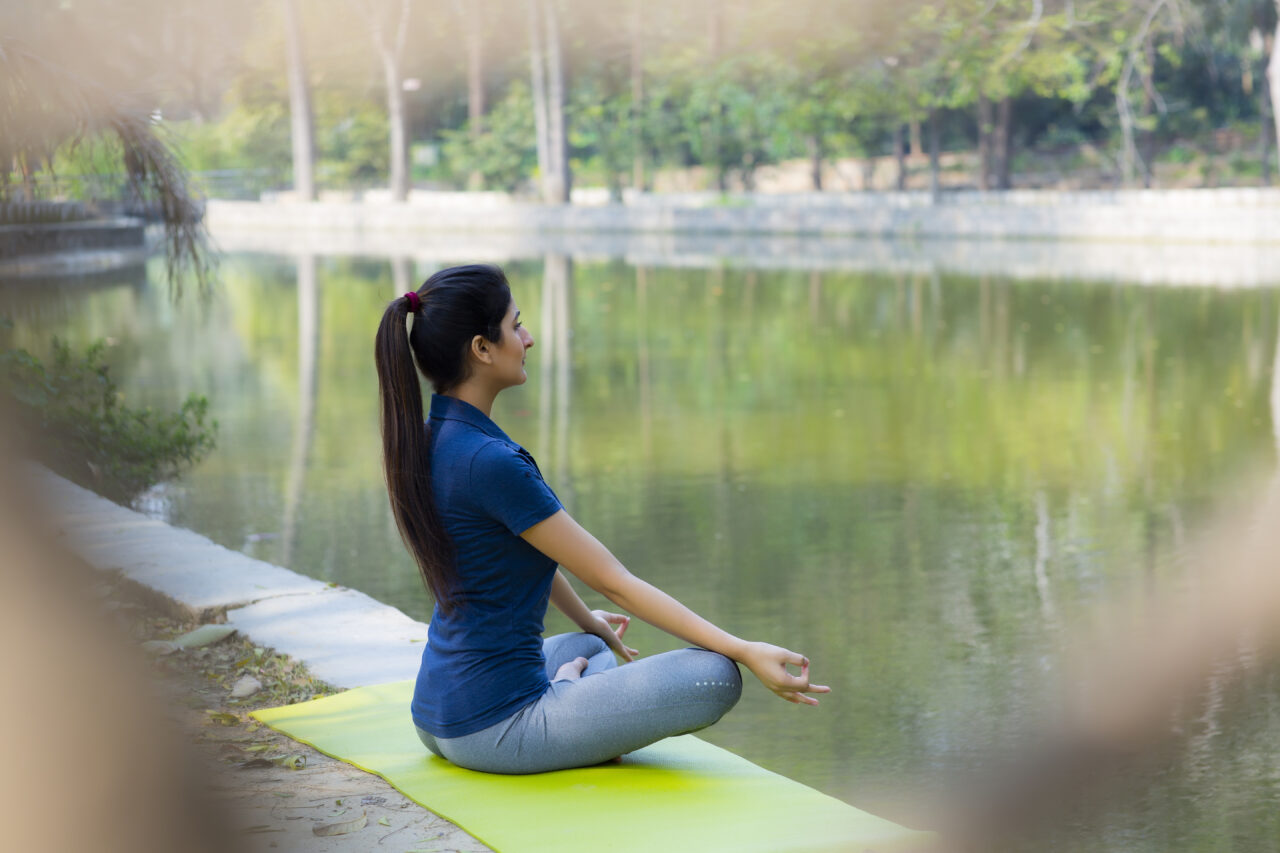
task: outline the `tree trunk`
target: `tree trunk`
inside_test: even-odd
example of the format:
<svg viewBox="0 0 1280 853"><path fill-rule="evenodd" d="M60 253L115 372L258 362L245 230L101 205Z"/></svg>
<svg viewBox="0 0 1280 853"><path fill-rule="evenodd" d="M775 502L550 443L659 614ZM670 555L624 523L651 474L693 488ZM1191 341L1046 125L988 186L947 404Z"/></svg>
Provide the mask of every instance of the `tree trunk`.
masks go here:
<svg viewBox="0 0 1280 853"><path fill-rule="evenodd" d="M483 40L480 24L478 3L462 3L462 8L467 58L468 104L469 134L473 144L477 143L484 131L484 118L486 111L483 65ZM470 189L475 190L483 189L484 181L482 173L477 170L470 174L468 184Z"/></svg>
<svg viewBox="0 0 1280 853"><path fill-rule="evenodd" d="M556 0L529 0L530 26L530 54L539 168L542 178L542 195L545 202L559 204L569 201L570 187L568 164L567 131L564 104L565 92Z"/></svg>
<svg viewBox="0 0 1280 853"><path fill-rule="evenodd" d="M722 0L711 0L707 3L708 19L708 49L710 57L714 60L718 58L723 46L723 27Z"/></svg>
<svg viewBox="0 0 1280 853"><path fill-rule="evenodd" d="M978 166L978 188L983 191L990 189L991 161L991 143L993 135L993 126L992 103L985 95L980 95L978 101L978 139L977 144Z"/></svg>
<svg viewBox="0 0 1280 853"><path fill-rule="evenodd" d="M557 0L546 0L544 7L546 26L547 91L549 156L552 164L554 177L550 188L553 202L566 203L570 201L571 185L568 157L567 124L565 109L566 94L559 28Z"/></svg>
<svg viewBox="0 0 1280 853"><path fill-rule="evenodd" d="M529 16L531 79L532 98L534 107L537 160L541 179L543 200L548 200L548 177L552 169L548 136L548 117L545 54L543 43L541 20L541 0L528 0Z"/></svg>
<svg viewBox="0 0 1280 853"><path fill-rule="evenodd" d="M824 157L824 146L821 138L817 133L807 136L807 145L809 150L812 188L816 191L823 191L822 172Z"/></svg>
<svg viewBox="0 0 1280 853"><path fill-rule="evenodd" d="M297 548L300 511L306 491L306 482L314 439L318 378L318 353L320 341L320 313L318 299L316 256L310 253L297 256L298 350L298 394L297 417L289 465L282 530L282 561L285 566L291 565Z"/></svg>
<svg viewBox="0 0 1280 853"><path fill-rule="evenodd" d="M1268 76L1264 73L1259 90L1259 111L1262 122L1259 137L1259 153L1261 165L1261 178L1264 186L1272 186L1272 162L1274 145L1271 88Z"/></svg>
<svg viewBox="0 0 1280 853"><path fill-rule="evenodd" d="M1139 149L1144 189L1152 186L1156 136L1155 129L1141 131ZM1154 107L1154 90L1150 75L1154 74L1155 60L1154 42L1149 37L1145 45L1146 72L1143 76L1143 92L1142 115L1151 115Z"/></svg>
<svg viewBox="0 0 1280 853"><path fill-rule="evenodd" d="M897 191L904 191L907 185L906 142L906 126L901 122L895 124L893 140L894 154L897 168L896 187Z"/></svg>
<svg viewBox="0 0 1280 853"><path fill-rule="evenodd" d="M997 120L994 139L995 147L996 182L997 188L1001 190L1007 190L1011 188L1012 101L1011 97L1006 97L999 104L997 112Z"/></svg>
<svg viewBox="0 0 1280 853"><path fill-rule="evenodd" d="M728 192L728 170L721 153L721 137L725 120L725 105L719 102L713 109L716 114L715 118L708 122L706 129L707 139L706 149L710 156L711 166L715 169L717 189L722 194ZM723 25L722 0L709 0L706 5L708 16L708 61L712 66L719 61L723 43Z"/></svg>
<svg viewBox="0 0 1280 853"><path fill-rule="evenodd" d="M921 123L919 119L914 119L910 122L909 129L910 153L913 158L919 158L924 151L922 141Z"/></svg>
<svg viewBox="0 0 1280 853"><path fill-rule="evenodd" d="M291 128L294 194L299 201L314 202L316 195L314 181L314 126L298 12L295 0L284 0L287 71L290 99Z"/></svg>
<svg viewBox="0 0 1280 853"><path fill-rule="evenodd" d="M638 192L646 190L645 139L642 131L644 110L643 49L642 31L643 18L641 0L632 0L631 11L631 40L630 63L632 138L633 150L632 187Z"/></svg>
<svg viewBox="0 0 1280 853"><path fill-rule="evenodd" d="M1271 98L1271 112L1275 130L1275 135L1273 139L1277 140L1277 146L1280 147L1280 111L1277 107L1277 98L1280 98L1280 0L1276 0L1277 12L1277 23L1276 30L1271 40L1270 59L1268 65L1268 82Z"/></svg>
<svg viewBox="0 0 1280 853"><path fill-rule="evenodd" d="M390 190L393 201L402 202L407 200L409 187L407 168L407 155L406 132L404 113L404 96L401 84L399 67L394 57L388 54L383 56L383 68L387 99L390 145Z"/></svg>
<svg viewBox="0 0 1280 853"><path fill-rule="evenodd" d="M389 186L392 199L397 202L406 201L409 189L405 103L401 77L401 63L411 9L411 0L400 0L394 31L387 33L386 22L380 13L384 9L374 9L366 6L361 10L368 20L374 45L382 67L388 109L390 172Z"/></svg>
<svg viewBox="0 0 1280 853"><path fill-rule="evenodd" d="M929 177L929 189L932 202L938 203L940 195L940 144L939 137L940 133L938 112L936 108L930 110L928 118L929 132L929 158L930 162Z"/></svg>

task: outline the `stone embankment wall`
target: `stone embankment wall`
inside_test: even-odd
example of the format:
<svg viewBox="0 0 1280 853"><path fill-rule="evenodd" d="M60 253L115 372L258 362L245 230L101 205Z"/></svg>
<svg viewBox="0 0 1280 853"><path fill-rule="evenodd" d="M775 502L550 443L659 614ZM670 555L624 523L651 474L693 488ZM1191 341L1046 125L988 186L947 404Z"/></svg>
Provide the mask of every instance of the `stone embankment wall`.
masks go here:
<svg viewBox="0 0 1280 853"><path fill-rule="evenodd" d="M1249 244L1280 243L1280 189L1206 189L1202 190L1138 190L1082 192L1030 191L944 193L936 203L924 192L878 193L806 193L771 195L688 193L632 196L623 204L607 204L590 190L578 194L574 205L552 206L517 202L499 194L415 193L406 204L382 202L381 194L367 193L362 201L324 201L316 203L210 201L207 212L211 229L297 229L371 232L400 231L664 232L686 234L759 234L1010 239L1040 238Z"/></svg>
<svg viewBox="0 0 1280 853"><path fill-rule="evenodd" d="M687 194L630 197L624 205L608 205L592 190L577 192L574 206L556 207L517 202L497 193L419 193L400 206L367 194L363 202L332 200L309 205L210 201L206 213L216 244L227 250L400 257L431 264L467 260L497 262L554 255L624 258L635 267L709 267L727 264L753 268L865 270L910 275L946 274L1174 285L1242 287L1280 285L1280 190L965 193L945 194L936 206L922 193L881 194L819 193L774 196Z"/></svg>
<svg viewBox="0 0 1280 853"><path fill-rule="evenodd" d="M139 219L122 217L71 222L0 225L0 275L11 276L90 272L144 261L147 254L146 223Z"/></svg>

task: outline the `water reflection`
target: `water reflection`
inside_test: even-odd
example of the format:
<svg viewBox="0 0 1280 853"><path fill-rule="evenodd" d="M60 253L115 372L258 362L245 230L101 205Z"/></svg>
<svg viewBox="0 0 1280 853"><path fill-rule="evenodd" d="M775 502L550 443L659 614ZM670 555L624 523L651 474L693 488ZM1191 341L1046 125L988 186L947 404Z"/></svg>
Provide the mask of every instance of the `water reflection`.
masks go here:
<svg viewBox="0 0 1280 853"><path fill-rule="evenodd" d="M537 351L541 380L539 384L538 454L543 469L557 486L562 501L572 505L572 482L569 476L569 442L572 393L572 363L571 348L572 326L570 315L572 262L565 254L549 253L544 258L542 287L538 328L541 335L541 345Z"/></svg>
<svg viewBox="0 0 1280 853"><path fill-rule="evenodd" d="M569 509L631 567L729 629L804 649L837 692L809 715L753 690L709 738L831 793L893 813L895 792L916 791L944 767L962 766L1021 727L1057 666L1065 627L1109 594L1177 577L1184 536L1244 471L1273 470L1280 447L1279 301L1272 291L1177 290L948 274L924 267L873 271L826 268L743 269L721 263L686 268L573 258L560 251L506 265L517 301L536 338L527 386L503 394L494 409L497 422L530 450ZM256 556L359 589L426 619L430 605L394 531L380 472L371 336L386 302L420 283L446 257L336 258L231 255L212 305L171 304L160 278L2 296L19 344L41 350L53 333L79 341L111 336L113 366L132 402L172 405L190 390L208 394L222 427L218 451L187 480L166 491L161 510L170 518ZM1061 841L1063 851L1117 845L1147 850L1227 824L1242 839L1269 839L1253 820L1275 796L1280 749L1267 724L1278 711L1274 673L1262 666L1247 687L1244 713L1227 694L1212 699L1181 759L1155 776L1142 813L1123 813ZM637 625L635 643L650 654L676 642Z"/></svg>
<svg viewBox="0 0 1280 853"><path fill-rule="evenodd" d="M298 520L313 441L318 380L319 316L319 297L317 289L316 259L314 255L304 254L297 256L298 347L298 397L296 422L290 458L288 482L286 487L282 539L283 543L282 562L286 565L293 565L298 531Z"/></svg>

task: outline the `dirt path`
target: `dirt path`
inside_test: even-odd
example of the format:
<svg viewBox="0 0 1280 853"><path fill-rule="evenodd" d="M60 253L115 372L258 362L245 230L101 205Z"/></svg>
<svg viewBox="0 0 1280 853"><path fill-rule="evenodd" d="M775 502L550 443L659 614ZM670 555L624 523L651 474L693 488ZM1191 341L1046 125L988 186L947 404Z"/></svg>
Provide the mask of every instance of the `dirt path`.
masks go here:
<svg viewBox="0 0 1280 853"><path fill-rule="evenodd" d="M390 851L394 853L436 853L490 850L458 827L408 799L382 780L279 734L248 717L250 711L335 692L327 685L313 680L302 665L234 635L203 647L173 649L170 641L198 626L182 623L128 599L123 587L102 583L98 592L138 642L146 644L169 718L203 764L212 803L230 824L228 828L242 843L238 848L253 853L353 851ZM247 675L257 679L262 687L243 699L231 696L235 684ZM318 836L316 829L328 826L341 834Z"/></svg>

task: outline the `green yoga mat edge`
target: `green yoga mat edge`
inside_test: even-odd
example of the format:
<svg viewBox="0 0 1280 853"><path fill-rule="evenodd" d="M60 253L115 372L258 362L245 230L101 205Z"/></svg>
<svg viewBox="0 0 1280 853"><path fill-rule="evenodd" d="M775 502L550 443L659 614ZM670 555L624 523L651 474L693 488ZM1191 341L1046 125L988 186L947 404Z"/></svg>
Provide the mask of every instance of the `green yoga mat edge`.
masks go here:
<svg viewBox="0 0 1280 853"><path fill-rule="evenodd" d="M396 790L456 825L494 850L559 850L565 845L563 821L540 821L541 814L571 812L570 803L597 808L596 818L631 832L636 839L662 832L697 841L694 849L815 850L919 850L937 840L932 833L906 829L690 735L669 739L632 754L639 760L612 768L587 768L534 777L506 777L472 773L426 754L411 734L407 708L412 682L397 682L352 690L302 703L251 712L256 720L324 754L382 778ZM781 832L772 812L818 826L807 841ZM650 849L637 840L630 849Z"/></svg>
<svg viewBox="0 0 1280 853"><path fill-rule="evenodd" d="M402 788L388 775L331 751L307 738L289 732L269 722L263 715L284 708L297 707L290 705L258 710L250 713L251 717L295 741L306 745L329 757L381 778L397 791L419 805L462 829L471 836L492 849L497 850L495 845L471 828L466 826L453 816L421 802L409 791Z"/></svg>

